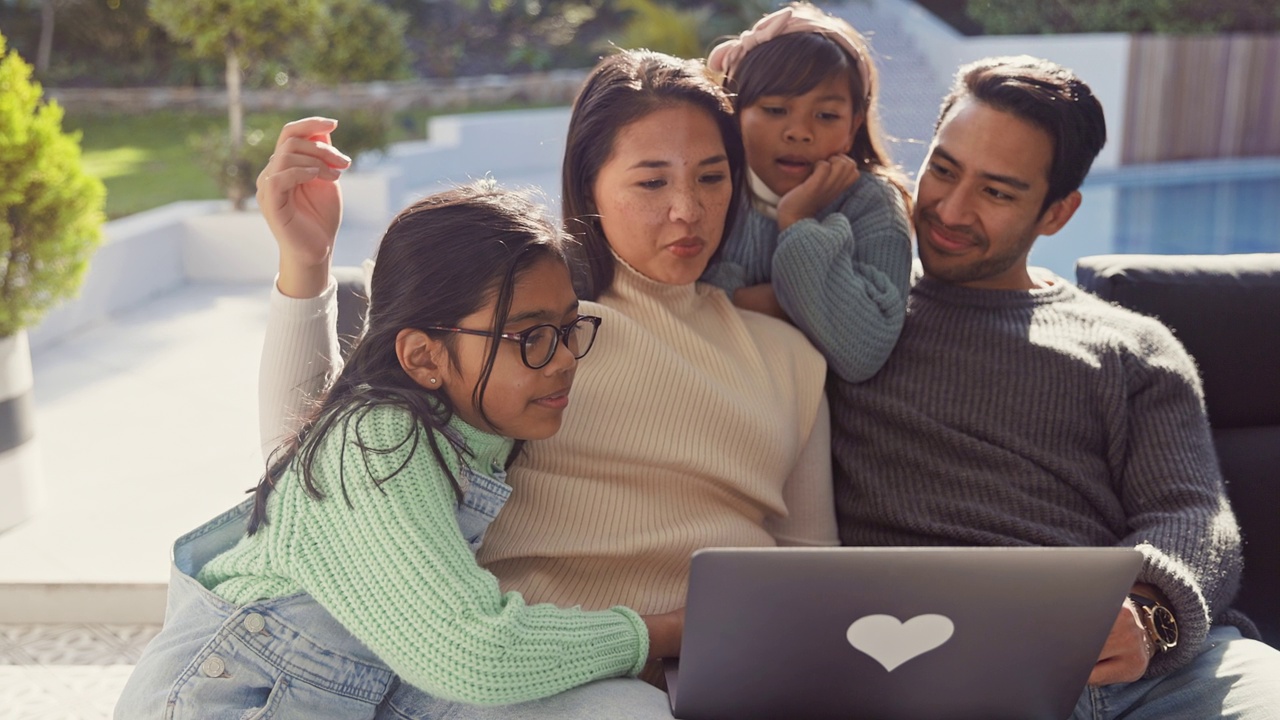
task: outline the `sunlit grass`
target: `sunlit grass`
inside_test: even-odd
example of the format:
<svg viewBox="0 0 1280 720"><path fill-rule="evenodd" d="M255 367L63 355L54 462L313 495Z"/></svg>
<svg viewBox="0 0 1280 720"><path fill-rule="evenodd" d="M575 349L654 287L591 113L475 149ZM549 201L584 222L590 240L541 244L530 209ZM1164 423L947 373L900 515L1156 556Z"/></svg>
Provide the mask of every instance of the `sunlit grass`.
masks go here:
<svg viewBox="0 0 1280 720"><path fill-rule="evenodd" d="M63 129L82 131L82 158L89 173L103 180L107 190L106 209L108 217L113 219L183 200L217 199L222 197L218 187L199 162L192 144L201 135L226 132L227 120L223 112L195 113L162 111L131 115L109 115L66 112ZM424 138L431 112L420 109L397 113L391 125L390 142ZM252 113L245 118L246 128L262 130L270 143L285 122L311 114L327 114L341 119L342 114L308 111L293 111L277 113ZM518 108L510 104L498 107L474 108L478 111Z"/></svg>
<svg viewBox="0 0 1280 720"><path fill-rule="evenodd" d="M67 115L64 123L65 129L82 131L83 160L87 171L103 180L107 189L106 210L109 218L116 218L180 200L215 199L220 195L217 186L198 164L190 143L192 135L202 132L219 132L226 123L217 115L209 115L160 112L140 115Z"/></svg>

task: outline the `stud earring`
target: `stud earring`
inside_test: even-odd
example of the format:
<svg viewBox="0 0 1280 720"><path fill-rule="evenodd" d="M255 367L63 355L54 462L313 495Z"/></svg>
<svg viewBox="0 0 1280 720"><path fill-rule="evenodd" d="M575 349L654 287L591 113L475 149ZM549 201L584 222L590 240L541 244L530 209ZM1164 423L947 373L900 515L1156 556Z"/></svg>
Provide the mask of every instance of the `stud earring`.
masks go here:
<svg viewBox="0 0 1280 720"><path fill-rule="evenodd" d="M429 378L429 383L433 385L437 383L439 381L435 378Z"/></svg>

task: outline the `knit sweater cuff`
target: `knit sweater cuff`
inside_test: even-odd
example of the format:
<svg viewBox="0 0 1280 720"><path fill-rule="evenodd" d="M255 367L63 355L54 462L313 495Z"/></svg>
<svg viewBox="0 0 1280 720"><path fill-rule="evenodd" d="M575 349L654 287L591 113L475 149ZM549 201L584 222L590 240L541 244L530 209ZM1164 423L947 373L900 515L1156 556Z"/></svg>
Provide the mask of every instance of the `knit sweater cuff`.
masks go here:
<svg viewBox="0 0 1280 720"><path fill-rule="evenodd" d="M1152 658L1145 677L1152 678L1165 675L1184 666L1198 655L1207 636L1211 623L1207 603L1189 569L1150 544L1142 543L1136 548L1144 555L1145 563L1136 580L1156 586L1165 596L1178 624L1179 640L1175 647Z"/></svg>
<svg viewBox="0 0 1280 720"><path fill-rule="evenodd" d="M640 615L630 608L623 606L615 606L610 609L620 614L630 621L639 639L640 648L636 662L626 673L630 676L637 676L644 668L648 659L650 640L648 630Z"/></svg>

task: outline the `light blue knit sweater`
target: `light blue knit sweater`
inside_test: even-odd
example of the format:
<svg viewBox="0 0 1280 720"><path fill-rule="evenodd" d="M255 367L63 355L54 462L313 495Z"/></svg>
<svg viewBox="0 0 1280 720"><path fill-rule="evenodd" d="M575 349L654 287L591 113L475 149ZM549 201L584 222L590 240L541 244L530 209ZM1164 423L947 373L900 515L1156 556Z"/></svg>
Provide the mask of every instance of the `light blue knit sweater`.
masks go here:
<svg viewBox="0 0 1280 720"><path fill-rule="evenodd" d="M739 288L771 281L779 302L793 322L825 356L831 369L847 382L860 382L874 375L886 361L897 340L903 324L911 264L910 231L903 197L887 180L865 171L856 183L814 218L799 221L780 233L776 222L755 209L749 198L744 198L734 229L717 261L708 268L702 279L726 290L731 295Z"/></svg>

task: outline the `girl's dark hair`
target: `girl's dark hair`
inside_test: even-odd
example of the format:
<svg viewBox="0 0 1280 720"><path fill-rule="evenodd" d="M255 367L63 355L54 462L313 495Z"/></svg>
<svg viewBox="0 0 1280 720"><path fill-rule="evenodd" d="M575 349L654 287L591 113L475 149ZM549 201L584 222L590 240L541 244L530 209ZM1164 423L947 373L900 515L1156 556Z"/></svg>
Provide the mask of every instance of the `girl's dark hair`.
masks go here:
<svg viewBox="0 0 1280 720"><path fill-rule="evenodd" d="M416 424L392 447L370 447L360 439L359 425L373 406L392 405L404 408L429 430L444 430L456 410L444 390L423 388L402 369L396 350L396 337L403 328L452 327L494 298L496 307L491 329L493 337L471 401L484 417L483 400L499 345L497 336L506 324L516 280L537 261L550 258L566 263L566 237L526 195L498 188L492 181L481 181L424 198L402 211L391 223L379 245L371 281L367 322L340 374L333 380L298 432L272 454L267 471L254 490L255 501L247 532L252 535L265 521L266 500L279 476L294 462L308 493L319 500L325 496L314 480L313 465L325 435L341 428L345 444L347 433L354 430L354 444L366 456L394 452L412 442L408 459L417 451L417 443L425 436L438 463L449 472L435 432L421 432ZM468 453L461 439L451 432L442 432L455 454ZM451 349L455 334L425 330ZM379 486L399 473L403 465L386 477L373 479ZM343 495L349 501L344 478L340 478ZM457 493L457 480L449 475Z"/></svg>
<svg viewBox="0 0 1280 720"><path fill-rule="evenodd" d="M612 155L616 138L621 129L656 111L686 104L707 112L719 128L729 162L733 191L721 241L721 248L731 232L745 177L743 149L739 129L724 91L711 80L701 62L681 59L648 50L625 50L601 60L591 72L576 99L571 115L562 170L562 204L566 230L580 241L572 248L575 256L575 285L580 299L595 300L612 285L615 263L598 219L598 212L592 198L592 188L601 168Z"/></svg>
<svg viewBox="0 0 1280 720"><path fill-rule="evenodd" d="M855 59L836 41L819 32L797 32L778 36L750 50L725 81L725 89L732 95L736 113L740 113L763 97L777 96L792 97L805 94L832 77L847 77L854 113L863 113L863 121L856 133L849 154L861 170L872 172L890 181L909 203L904 174L891 161L879 116L878 101L878 72L865 39L857 30L842 19L827 17L827 21L840 27L844 36L858 49L859 57ZM825 14L807 3L793 3L791 7L798 13ZM864 89L857 63L864 63L870 87Z"/></svg>

